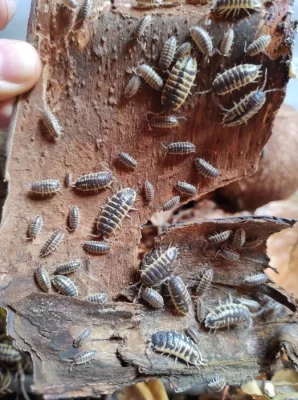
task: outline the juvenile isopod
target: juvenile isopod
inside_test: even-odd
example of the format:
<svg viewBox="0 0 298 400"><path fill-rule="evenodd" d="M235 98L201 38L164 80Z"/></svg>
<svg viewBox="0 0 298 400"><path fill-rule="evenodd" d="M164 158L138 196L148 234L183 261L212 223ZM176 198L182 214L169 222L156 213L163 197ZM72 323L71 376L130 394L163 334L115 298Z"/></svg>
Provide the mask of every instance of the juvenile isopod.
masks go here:
<svg viewBox="0 0 298 400"><path fill-rule="evenodd" d="M268 275L263 273L259 273L261 274L257 274L246 277L243 279L243 283L244 285L254 287L265 284L271 281Z"/></svg>
<svg viewBox="0 0 298 400"><path fill-rule="evenodd" d="M139 76L139 75L134 74L130 79L125 89L124 96L128 99L134 96L138 91L141 85L141 80Z"/></svg>
<svg viewBox="0 0 298 400"><path fill-rule="evenodd" d="M108 187L112 187L110 186L113 181L113 176L111 172L109 171L104 171L100 172L90 173L86 175L83 175L77 179L73 186L76 190L83 191L95 191Z"/></svg>
<svg viewBox="0 0 298 400"><path fill-rule="evenodd" d="M221 42L219 51L221 52L219 53L225 57L227 57L230 55L234 40L235 33L234 32L233 28L229 28L227 32L225 32L224 36Z"/></svg>
<svg viewBox="0 0 298 400"><path fill-rule="evenodd" d="M136 73L144 79L146 83L147 83L154 89L158 91L161 91L164 85L163 80L149 65L144 64L139 66L138 66L136 70Z"/></svg>
<svg viewBox="0 0 298 400"><path fill-rule="evenodd" d="M151 288L147 287L142 290L142 298L149 304L154 308L158 309L159 308L163 308L164 306L164 302L163 297L155 290Z"/></svg>
<svg viewBox="0 0 298 400"><path fill-rule="evenodd" d="M205 304L201 297L199 297L197 298L196 307L196 315L199 322L202 323L204 321L206 314L206 309Z"/></svg>
<svg viewBox="0 0 298 400"><path fill-rule="evenodd" d="M59 230L57 230L52 234L46 242L44 246L41 248L40 253L40 257L45 257L49 255L55 251L59 246L64 239L65 235L63 231Z"/></svg>
<svg viewBox="0 0 298 400"><path fill-rule="evenodd" d="M43 220L42 216L36 215L38 216L33 217L29 224L27 232L27 238L33 240L38 236L41 231L43 224Z"/></svg>
<svg viewBox="0 0 298 400"><path fill-rule="evenodd" d="M161 3L161 0L136 0L136 4L135 8L139 8L146 9L158 7Z"/></svg>
<svg viewBox="0 0 298 400"><path fill-rule="evenodd" d="M152 20L152 19L151 15L146 15L140 20L136 28L135 32L134 37L139 40L145 33L146 30L150 24Z"/></svg>
<svg viewBox="0 0 298 400"><path fill-rule="evenodd" d="M256 313L257 312L261 309L261 305L256 301L251 299L243 298L237 298L236 301L241 304L242 304L248 308L252 313Z"/></svg>
<svg viewBox="0 0 298 400"><path fill-rule="evenodd" d="M88 351L84 351L77 354L73 357L72 362L70 368L71 371L73 367L75 365L79 365L89 363L91 363L91 360L95 359L97 352L96 350L86 350Z"/></svg>
<svg viewBox="0 0 298 400"><path fill-rule="evenodd" d="M177 41L175 36L171 36L165 43L160 57L159 66L162 70L166 71L170 66L172 63L174 59L177 47Z"/></svg>
<svg viewBox="0 0 298 400"><path fill-rule="evenodd" d="M190 328L186 328L185 331L186 334L194 343L199 344L200 340L199 333L197 329L193 327L188 327Z"/></svg>
<svg viewBox="0 0 298 400"><path fill-rule="evenodd" d="M79 19L82 20L86 20L91 14L93 6L94 0L84 0L84 2L80 10L79 15Z"/></svg>
<svg viewBox="0 0 298 400"><path fill-rule="evenodd" d="M72 205L69 211L68 218L68 230L71 231L71 232L76 230L79 225L80 221L80 212L78 207L74 205Z"/></svg>
<svg viewBox="0 0 298 400"><path fill-rule="evenodd" d="M52 278L52 283L56 290L61 294L67 296L73 297L77 297L78 295L78 290L76 286L73 281L69 278L65 276L61 275L56 275L56 276Z"/></svg>
<svg viewBox="0 0 298 400"><path fill-rule="evenodd" d="M166 150L166 154L170 154L181 155L188 154L196 152L196 146L193 144L189 142L175 142L171 143L166 146L163 143L162 145Z"/></svg>
<svg viewBox="0 0 298 400"><path fill-rule="evenodd" d="M62 275L66 275L70 274L74 272L82 266L82 261L79 259L75 260L72 260L64 264L59 265L56 269L55 272L57 274Z"/></svg>
<svg viewBox="0 0 298 400"><path fill-rule="evenodd" d="M260 0L216 0L213 11L220 16L224 16L228 17L232 14L232 17L237 17L241 12L245 12L249 17L252 12L260 12L262 9L262 4Z"/></svg>
<svg viewBox="0 0 298 400"><path fill-rule="evenodd" d="M7 343L0 343L0 361L6 363L17 363L21 361L22 361L22 356L20 352L11 345Z"/></svg>
<svg viewBox="0 0 298 400"><path fill-rule="evenodd" d="M178 59L186 57L190 55L191 49L191 44L190 42L186 42L182 44L177 48L176 55L175 54L176 59Z"/></svg>
<svg viewBox="0 0 298 400"><path fill-rule="evenodd" d="M250 56L254 56L260 53L266 53L266 49L269 44L270 44L271 40L271 35L265 34L267 35L263 35L258 38L249 45L246 50L246 54Z"/></svg>
<svg viewBox="0 0 298 400"><path fill-rule="evenodd" d="M202 273L200 281L196 289L196 295L201 297L204 296L210 287L212 283L213 277L213 270L214 269L210 268L208 269L207 269Z"/></svg>
<svg viewBox="0 0 298 400"><path fill-rule="evenodd" d="M67 7L71 9L74 9L78 7L78 3L77 0L62 0L62 3Z"/></svg>
<svg viewBox="0 0 298 400"><path fill-rule="evenodd" d="M229 239L233 232L231 231L233 230L227 230L219 233L215 233L215 234L209 236L208 238L208 242L213 244L217 244L226 242Z"/></svg>
<svg viewBox="0 0 298 400"><path fill-rule="evenodd" d="M87 341L91 334L91 330L88 326L88 328L86 328L75 338L73 342L73 346L76 348L81 346Z"/></svg>
<svg viewBox="0 0 298 400"><path fill-rule="evenodd" d="M106 242L100 241L86 241L83 245L83 249L88 253L98 255L106 254L107 253L111 250L111 246Z"/></svg>
<svg viewBox="0 0 298 400"><path fill-rule="evenodd" d="M203 159L201 158L196 158L195 160L195 164L197 171L206 177L211 177L216 178L220 176L221 174L221 172L209 163Z"/></svg>
<svg viewBox="0 0 298 400"><path fill-rule="evenodd" d="M180 196L174 196L174 197L167 201L162 205L162 210L164 211L168 211L178 206L180 202Z"/></svg>
<svg viewBox="0 0 298 400"><path fill-rule="evenodd" d="M196 187L186 182L181 181L177 181L175 185L175 188L181 193L185 195L191 196L197 194L197 192L198 192Z"/></svg>
<svg viewBox="0 0 298 400"><path fill-rule="evenodd" d="M181 278L177 276L174 276L169 279L168 284L168 288L171 298L172 301L178 313L184 315L188 314L188 313L191 309L191 304L192 304L190 295L184 283Z"/></svg>
<svg viewBox="0 0 298 400"><path fill-rule="evenodd" d="M150 181L146 180L144 186L145 197L148 203L153 201L155 196L155 192L154 187Z"/></svg>
<svg viewBox="0 0 298 400"><path fill-rule="evenodd" d="M120 162L124 165L129 168L135 169L137 166L137 162L133 157L128 154L124 152L119 152L118 154L118 158Z"/></svg>
<svg viewBox="0 0 298 400"><path fill-rule="evenodd" d="M67 187L71 187L72 185L72 173L69 171L68 170L65 176L65 186Z"/></svg>
<svg viewBox="0 0 298 400"><path fill-rule="evenodd" d="M44 180L39 180L31 184L31 191L34 193L42 195L52 195L58 193L60 190L60 182L57 180L51 179L48 179Z"/></svg>
<svg viewBox="0 0 298 400"><path fill-rule="evenodd" d="M171 129L176 127L179 126L179 121L182 120L188 121L186 120L188 119L182 116L181 117L169 116L156 116L151 118L148 122L150 127L153 128L151 127L162 129Z"/></svg>
<svg viewBox="0 0 298 400"><path fill-rule="evenodd" d="M204 55L211 56L213 51L213 45L212 40L208 32L204 29L200 27L191 27L190 29L190 33L191 37L199 49Z"/></svg>
<svg viewBox="0 0 298 400"><path fill-rule="evenodd" d="M220 250L219 254L224 258L229 261L236 261L240 260L240 254L234 250L226 248L224 248Z"/></svg>
<svg viewBox="0 0 298 400"><path fill-rule="evenodd" d="M215 375L215 377L209 381L207 385L208 389L212 392L219 392L223 391L226 385L226 382L224 378L219 376L220 375Z"/></svg>
<svg viewBox="0 0 298 400"><path fill-rule="evenodd" d="M40 289L44 291L44 292L48 292L50 291L51 283L49 276L45 269L42 267L40 267L36 269L35 274L36 281Z"/></svg>
<svg viewBox="0 0 298 400"><path fill-rule="evenodd" d="M246 238L246 234L244 230L245 229L240 228L239 229L238 228L234 234L233 239L233 247L237 249L237 248L241 248L245 244Z"/></svg>
<svg viewBox="0 0 298 400"><path fill-rule="evenodd" d="M56 139L60 139L63 134L63 129L60 125L57 119L53 113L51 111L47 110L45 112L44 110L43 118L44 124L51 135L53 137Z"/></svg>
<svg viewBox="0 0 298 400"><path fill-rule="evenodd" d="M102 304L107 302L108 300L108 295L106 293L102 293L98 292L100 293L95 293L84 297L83 299L90 302L97 304Z"/></svg>

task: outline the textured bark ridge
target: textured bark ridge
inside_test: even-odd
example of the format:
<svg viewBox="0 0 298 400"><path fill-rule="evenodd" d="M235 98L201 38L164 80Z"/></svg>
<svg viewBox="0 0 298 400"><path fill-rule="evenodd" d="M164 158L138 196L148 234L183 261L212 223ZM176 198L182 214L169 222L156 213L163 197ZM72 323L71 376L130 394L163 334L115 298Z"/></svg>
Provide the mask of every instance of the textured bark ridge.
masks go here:
<svg viewBox="0 0 298 400"><path fill-rule="evenodd" d="M167 133L149 130L145 115L150 111L161 112L160 94L144 85L135 98L125 102L123 92L132 68L142 61L155 66L164 41L172 34L176 34L179 44L188 38L190 26L204 23L207 6L186 5L152 10L153 21L141 44L131 39L138 21L147 12L128 8L123 4L96 3L91 16L85 23L75 23L71 12L54 1L33 0L29 27L29 39L39 51L44 65L42 78L37 86L19 102L6 174L9 185L9 195L4 209L0 240L2 281L1 304L9 307L14 318L8 328L19 346L32 354L35 367L35 390L50 397L88 395L111 392L119 387L154 376L168 376L176 388L181 388L205 381L216 371L226 374L228 383L238 383L267 368L271 357L272 338L277 338L273 351L283 342L296 365L297 349L292 337L298 332L290 313L296 308L291 300L276 288L266 289L268 293L291 310L283 323L258 323L253 330L226 332L214 337L202 330L202 351L208 359L208 366L200 372L183 364L154 354L152 367L144 353L152 332L161 329L181 329L194 321L194 316L176 317L171 311L154 312L140 305L117 301L101 307L55 294L39 294L33 278L34 270L41 265L52 274L57 265L72 259L83 258L85 262L83 269L72 277L82 296L103 290L116 300L121 292L129 299L132 291L128 286L136 277L138 266L138 246L141 236L141 224L145 223L157 206L174 195L173 187L177 179L199 186L199 196L251 173L255 170L261 150L269 138L275 114L283 99L283 92L269 93L266 105L249 123L236 129L221 127L221 116L217 100L227 107L244 96L244 90L219 100L210 95L190 97L178 114L187 118L180 128ZM175 272L183 277L192 290L199 270L207 265L215 269L215 283L207 302L231 293L236 294L240 278L264 267L264 257L250 259L244 250L240 262L231 264L215 255L214 249L206 248L203 237L233 224L233 229L243 224L251 240L261 237L265 239L271 234L292 226L294 222L270 219L226 220L171 228L167 234L157 240L157 246L177 245L182 251ZM75 178L84 173L111 169L115 177L112 192L127 186L135 188L138 194L137 212L131 212L132 219L124 221L122 230L111 239L112 251L101 257L85 255L81 247L112 190L103 190L91 195L62 187L61 193L53 197L38 198L29 195L30 183L38 179L58 179L63 182L66 171L71 170ZM262 63L268 71L268 88L284 88L288 79L287 65L280 60L290 58L293 34L289 18L289 0L276 2L263 13L256 13L234 25L237 39L231 58L224 60L216 54L207 62L199 58L199 70L195 83L199 90L208 89L217 72L244 61L244 43L265 32L271 32L273 39L267 56L261 55L252 59L254 63ZM160 144L178 140L190 141L197 146L197 156L205 158L222 171L221 179L213 180L203 178L196 173L194 166L195 155L184 157L165 156ZM89 366L76 367L70 374L66 360L73 355L72 336L87 325L92 325L92 348L98 349L98 358ZM81 227L73 233L66 233L66 239L56 252L44 259L39 259L39 251L51 233L58 228L65 229L68 210L73 203L81 209ZM63 137L57 142L52 141L41 122L41 109L50 107L65 130ZM33 243L25 239L28 221L36 214L44 217L43 231ZM126 151L139 161L137 169L131 173L115 162L118 151ZM146 179L155 184L156 198L152 206L145 205L142 195L143 185ZM215 45L219 43L228 23L223 21L213 21L209 28ZM258 252L265 253L265 242Z"/></svg>

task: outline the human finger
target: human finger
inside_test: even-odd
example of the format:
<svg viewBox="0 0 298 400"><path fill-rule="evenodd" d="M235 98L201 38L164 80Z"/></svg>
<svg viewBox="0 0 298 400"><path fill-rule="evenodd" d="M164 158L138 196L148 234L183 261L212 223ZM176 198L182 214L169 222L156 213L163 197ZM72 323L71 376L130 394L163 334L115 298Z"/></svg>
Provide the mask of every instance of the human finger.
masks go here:
<svg viewBox="0 0 298 400"><path fill-rule="evenodd" d="M10 22L14 15L16 9L16 5L17 1L15 0L0 0L0 30L4 29L9 22Z"/></svg>

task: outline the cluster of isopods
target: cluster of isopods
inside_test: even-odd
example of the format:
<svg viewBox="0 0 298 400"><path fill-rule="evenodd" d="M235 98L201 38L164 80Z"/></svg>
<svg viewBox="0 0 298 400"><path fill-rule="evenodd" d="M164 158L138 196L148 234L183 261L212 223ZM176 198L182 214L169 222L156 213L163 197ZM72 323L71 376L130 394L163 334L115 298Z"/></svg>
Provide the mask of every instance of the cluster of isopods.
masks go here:
<svg viewBox="0 0 298 400"><path fill-rule="evenodd" d="M70 369L71 371L74 365L79 365L89 363L96 357L97 353L97 351L92 349L92 350L88 349L90 350L85 350L78 353L70 360L69 361L71 362ZM89 338L91 334L92 333L90 328L84 328L80 333L73 341L73 347L78 348L84 345L84 344Z"/></svg>

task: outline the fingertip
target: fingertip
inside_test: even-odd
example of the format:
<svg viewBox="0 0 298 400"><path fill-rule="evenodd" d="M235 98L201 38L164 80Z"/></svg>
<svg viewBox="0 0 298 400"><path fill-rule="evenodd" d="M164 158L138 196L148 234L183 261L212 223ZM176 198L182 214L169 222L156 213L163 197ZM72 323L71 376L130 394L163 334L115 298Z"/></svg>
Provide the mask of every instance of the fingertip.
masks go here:
<svg viewBox="0 0 298 400"><path fill-rule="evenodd" d="M16 0L0 0L0 30L4 29L9 22L10 22L14 15L16 10Z"/></svg>

